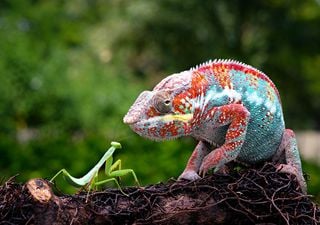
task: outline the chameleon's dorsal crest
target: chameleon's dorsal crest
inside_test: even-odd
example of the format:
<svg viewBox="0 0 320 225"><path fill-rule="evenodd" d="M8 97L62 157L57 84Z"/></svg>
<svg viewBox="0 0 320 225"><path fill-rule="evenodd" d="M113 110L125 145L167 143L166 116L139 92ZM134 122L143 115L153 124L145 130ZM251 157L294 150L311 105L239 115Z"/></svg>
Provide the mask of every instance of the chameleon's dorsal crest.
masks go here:
<svg viewBox="0 0 320 225"><path fill-rule="evenodd" d="M210 66L216 64L231 64L240 66L249 68L256 71L260 73L264 73L263 72L245 63L241 62L237 60L231 59L219 59L211 60L211 59L207 61L196 66L191 68L190 70L193 71L195 71L202 67L206 66Z"/></svg>

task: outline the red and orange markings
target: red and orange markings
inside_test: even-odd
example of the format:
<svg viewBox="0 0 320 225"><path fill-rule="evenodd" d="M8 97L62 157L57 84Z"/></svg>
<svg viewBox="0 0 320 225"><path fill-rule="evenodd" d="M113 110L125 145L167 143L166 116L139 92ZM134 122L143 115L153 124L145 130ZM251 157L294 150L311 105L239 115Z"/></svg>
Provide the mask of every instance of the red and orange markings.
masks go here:
<svg viewBox="0 0 320 225"><path fill-rule="evenodd" d="M133 129L137 132L142 132L143 130L143 128L136 127Z"/></svg>
<svg viewBox="0 0 320 225"><path fill-rule="evenodd" d="M190 125L191 124L185 123L183 125L183 130L185 135L189 135L190 134L192 129Z"/></svg>
<svg viewBox="0 0 320 225"><path fill-rule="evenodd" d="M158 128L155 126L153 127L148 128L148 132L149 136L153 137L157 137L158 136L157 132Z"/></svg>
<svg viewBox="0 0 320 225"><path fill-rule="evenodd" d="M212 69L213 71L216 76L216 78L222 88L226 88L233 89L233 85L230 78L229 68L228 64L224 64L220 63L218 64L214 64L212 65Z"/></svg>
<svg viewBox="0 0 320 225"><path fill-rule="evenodd" d="M213 74L218 82L222 88L226 88L233 89L232 84L230 77L229 70L229 64L227 64L222 62L220 63L214 63L210 65L206 65L200 68L199 67L199 72L206 74L208 72Z"/></svg>
<svg viewBox="0 0 320 225"><path fill-rule="evenodd" d="M274 93L271 87L269 86L265 87L267 88L267 98L272 102L273 102L275 97L273 93Z"/></svg>
<svg viewBox="0 0 320 225"><path fill-rule="evenodd" d="M192 127L196 127L200 125L202 119L200 118L201 114L201 112L200 108L198 108L196 107L193 112L193 119L191 121L191 125ZM208 114L211 112L207 113Z"/></svg>
<svg viewBox="0 0 320 225"><path fill-rule="evenodd" d="M190 100L189 95L190 95L189 92L184 92L180 94L173 99L173 103L174 111L179 113L181 114L185 114L186 112L191 110L192 106L189 101Z"/></svg>
<svg viewBox="0 0 320 225"><path fill-rule="evenodd" d="M230 152L231 151L235 150L235 149L240 146L245 142L242 140L237 140L239 141L234 141L227 143L225 143L225 150Z"/></svg>
<svg viewBox="0 0 320 225"><path fill-rule="evenodd" d="M161 115L160 114L153 106L151 107L150 107L147 113L147 115L149 118L157 116Z"/></svg>
<svg viewBox="0 0 320 225"><path fill-rule="evenodd" d="M215 151L215 153L211 163L214 165L217 165L224 157L225 159L225 153L222 149L218 149L220 150Z"/></svg>
<svg viewBox="0 0 320 225"><path fill-rule="evenodd" d="M245 79L248 80L250 86L255 87L257 90L259 86L258 81L259 83L259 81L258 77L254 76L249 76Z"/></svg>
<svg viewBox="0 0 320 225"><path fill-rule="evenodd" d="M183 114L185 110L184 111L184 107L179 106L181 105L180 99L174 99L173 103L174 107L174 112L181 114Z"/></svg>
<svg viewBox="0 0 320 225"><path fill-rule="evenodd" d="M202 93L200 92L205 92L205 89L209 87L209 83L207 78L205 74L200 70L198 71L193 71L191 83L191 87L189 91L190 93L190 97L193 98L194 98L200 95Z"/></svg>
<svg viewBox="0 0 320 225"><path fill-rule="evenodd" d="M178 131L176 126L175 126L174 122L170 122L165 124L160 128L160 132L159 133L161 137L166 137L169 132L170 132L171 137L172 136L176 136L178 135Z"/></svg>
<svg viewBox="0 0 320 225"><path fill-rule="evenodd" d="M235 129L233 130L229 130L227 133L225 138L227 139L225 140L231 140L236 138L242 135L245 131L245 129Z"/></svg>

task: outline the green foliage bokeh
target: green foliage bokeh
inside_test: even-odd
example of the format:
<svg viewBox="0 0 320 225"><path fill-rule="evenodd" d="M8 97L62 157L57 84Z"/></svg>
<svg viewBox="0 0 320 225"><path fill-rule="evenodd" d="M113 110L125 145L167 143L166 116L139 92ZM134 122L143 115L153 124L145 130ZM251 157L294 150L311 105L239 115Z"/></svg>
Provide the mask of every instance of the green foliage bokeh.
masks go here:
<svg viewBox="0 0 320 225"><path fill-rule="evenodd" d="M52 177L60 168L66 168L75 176L80 176L92 167L113 140L121 142L124 148L116 152L116 157L122 159L124 168L133 168L143 184L159 182L180 175L195 144L190 138L158 143L140 138L121 122L130 105L142 90L151 88L168 74L188 69L209 59L220 58L233 58L255 66L268 74L277 85L282 97L287 126L294 129L319 129L320 93L320 79L318 74L320 70L320 3L314 0L298 1L269 0L263 1L244 0L186 1L111 0L107 1L97 0L52 1L48 0L2 0L0 4L0 148L0 169L2 177L8 178L13 175L20 174L17 178L24 181L33 177ZM319 195L319 183L311 186L311 192ZM310 169L311 177L316 169Z"/></svg>

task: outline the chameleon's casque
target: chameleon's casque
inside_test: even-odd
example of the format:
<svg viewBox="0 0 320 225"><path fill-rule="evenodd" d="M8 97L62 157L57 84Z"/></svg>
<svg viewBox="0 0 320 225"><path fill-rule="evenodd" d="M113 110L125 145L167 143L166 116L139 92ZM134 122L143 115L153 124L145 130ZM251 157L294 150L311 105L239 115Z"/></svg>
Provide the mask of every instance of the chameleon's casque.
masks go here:
<svg viewBox="0 0 320 225"><path fill-rule="evenodd" d="M184 72L171 75L162 80L152 91L145 91L141 93L124 118L124 123L129 124L132 129L141 136L156 140L166 140L183 136L191 136L200 141L191 156L187 165L180 178L192 180L200 178L198 174L204 175L211 168L223 171L225 163L235 160L248 164L253 164L264 161L271 160L281 162L278 167L280 171L294 174L297 178L303 191L306 191L306 186L301 169L301 164L295 136L292 130L285 129L283 115L279 93L272 81L262 72L248 65L232 60L213 60Z"/></svg>

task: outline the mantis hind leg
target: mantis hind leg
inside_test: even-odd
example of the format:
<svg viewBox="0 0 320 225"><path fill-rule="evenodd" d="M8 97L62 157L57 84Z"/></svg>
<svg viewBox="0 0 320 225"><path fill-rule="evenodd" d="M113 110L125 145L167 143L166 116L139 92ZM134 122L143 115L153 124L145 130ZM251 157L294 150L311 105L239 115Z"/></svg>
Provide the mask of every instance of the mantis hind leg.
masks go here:
<svg viewBox="0 0 320 225"><path fill-rule="evenodd" d="M128 174L132 174L133 177L137 185L140 186L140 184L135 173L132 169L124 169L120 170L114 171L110 173L110 176L115 177L120 177Z"/></svg>
<svg viewBox="0 0 320 225"><path fill-rule="evenodd" d="M107 176L112 177L101 181L94 182L94 186L97 186L105 184L113 181L121 192L125 195L126 195L121 188L118 180L116 179L120 177L128 174L131 173L134 178L135 182L140 186L140 184L135 173L132 169L121 169L121 161L120 159L116 161L116 162L112 164L112 158L110 158L110 159L106 161L106 165L105 172Z"/></svg>
<svg viewBox="0 0 320 225"><path fill-rule="evenodd" d="M119 183L117 179L114 177L111 178L97 182L93 185L97 186L102 185L108 183L108 182L112 182L113 181L121 192L122 194L127 195L127 194L123 192L122 188L121 188Z"/></svg>
<svg viewBox="0 0 320 225"><path fill-rule="evenodd" d="M132 169L121 169L121 161L120 159L115 162L115 163L110 166L110 168L106 174L111 177L120 177L128 174L132 174L133 177L137 185L140 186L140 184L135 173ZM118 170L115 169L118 168Z"/></svg>

